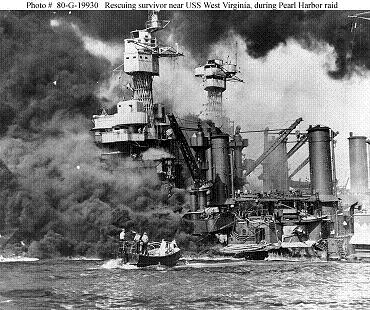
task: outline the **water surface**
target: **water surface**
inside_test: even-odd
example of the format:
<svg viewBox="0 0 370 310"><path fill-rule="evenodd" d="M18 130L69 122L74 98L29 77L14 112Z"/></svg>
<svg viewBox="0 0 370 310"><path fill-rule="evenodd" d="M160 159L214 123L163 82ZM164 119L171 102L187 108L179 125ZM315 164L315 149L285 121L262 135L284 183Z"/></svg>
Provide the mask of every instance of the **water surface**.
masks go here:
<svg viewBox="0 0 370 310"><path fill-rule="evenodd" d="M262 262L238 260L230 261L209 260L191 261L182 260L180 266L168 269L153 267L143 269L133 268L117 268L116 261L51 261L0 263L1 276L0 283L0 309L154 309L370 309L370 264L360 263L314 262Z"/></svg>

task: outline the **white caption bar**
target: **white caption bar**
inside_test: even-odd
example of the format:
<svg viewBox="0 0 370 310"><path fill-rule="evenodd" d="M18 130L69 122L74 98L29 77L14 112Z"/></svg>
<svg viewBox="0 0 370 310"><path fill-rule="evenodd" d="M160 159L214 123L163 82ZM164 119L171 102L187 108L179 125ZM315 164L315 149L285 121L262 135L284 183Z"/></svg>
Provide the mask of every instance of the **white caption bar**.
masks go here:
<svg viewBox="0 0 370 310"><path fill-rule="evenodd" d="M370 5L367 1L357 0L323 1L324 0L314 1L257 1L252 0L240 1L231 0L227 1L214 0L200 1L170 0L125 0L127 1L113 0L79 1L75 0L36 0L32 1L20 0L14 0L10 1L4 1L0 2L0 9L3 10L276 10L353 10L357 11L362 10L370 10Z"/></svg>

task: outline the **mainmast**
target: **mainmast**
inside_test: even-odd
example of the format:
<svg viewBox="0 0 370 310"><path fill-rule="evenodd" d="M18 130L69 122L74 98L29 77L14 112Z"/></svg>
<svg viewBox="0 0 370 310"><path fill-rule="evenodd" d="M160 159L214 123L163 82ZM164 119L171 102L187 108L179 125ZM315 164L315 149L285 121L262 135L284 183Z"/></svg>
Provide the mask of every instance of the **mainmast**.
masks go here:
<svg viewBox="0 0 370 310"><path fill-rule="evenodd" d="M207 102L203 104L203 108L199 116L200 119L205 120L212 120L218 128L230 124L225 124L226 119L223 112L222 97L223 92L226 90L226 81L237 81L242 82L242 80L236 76L237 72L237 65L229 62L224 63L223 60L217 59L210 59L206 64L195 69L195 76L203 78L204 88L207 92L208 97Z"/></svg>

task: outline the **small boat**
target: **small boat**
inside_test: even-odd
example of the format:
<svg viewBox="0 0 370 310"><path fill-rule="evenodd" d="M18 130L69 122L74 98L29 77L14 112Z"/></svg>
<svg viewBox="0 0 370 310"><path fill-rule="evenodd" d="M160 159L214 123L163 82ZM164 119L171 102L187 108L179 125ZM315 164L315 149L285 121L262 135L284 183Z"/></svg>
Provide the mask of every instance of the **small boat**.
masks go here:
<svg viewBox="0 0 370 310"><path fill-rule="evenodd" d="M139 255L137 265L137 267L144 267L154 265L161 265L169 267L172 267L176 265L181 256L181 250L178 248L171 253L169 253L165 255L154 255L149 253L149 255Z"/></svg>
<svg viewBox="0 0 370 310"><path fill-rule="evenodd" d="M167 247L164 252L161 248L161 243L157 242L152 242L148 244L148 251L147 255L141 254L135 254L135 247L132 245L128 254L128 262L126 258L126 263L140 267L144 267L158 265L172 267L176 265L181 256L181 250L177 246L173 248ZM167 241L166 244L170 244ZM125 258L122 259L125 260Z"/></svg>
<svg viewBox="0 0 370 310"><path fill-rule="evenodd" d="M269 251L277 247L272 244L268 244L264 242L259 243L261 244L231 244L219 249L218 252L222 255L227 256L231 256L235 258L241 258L243 257L248 260L261 260L265 259L268 255Z"/></svg>

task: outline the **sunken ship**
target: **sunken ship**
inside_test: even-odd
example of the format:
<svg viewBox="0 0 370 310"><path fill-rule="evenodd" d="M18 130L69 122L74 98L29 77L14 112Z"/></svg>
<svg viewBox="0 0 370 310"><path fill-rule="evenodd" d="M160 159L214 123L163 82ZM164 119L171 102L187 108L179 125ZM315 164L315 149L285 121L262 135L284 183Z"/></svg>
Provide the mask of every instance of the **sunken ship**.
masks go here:
<svg viewBox="0 0 370 310"><path fill-rule="evenodd" d="M132 78L132 99L117 102L117 113L109 114L103 110L101 114L93 116L94 125L92 129L96 143L104 150L104 155L131 158L142 163L143 167L147 167L143 154L149 149L157 149L159 153L156 166L161 178L179 187L184 184L179 180L184 166L192 181L187 189L190 200L189 210L182 215L182 220L188 231L204 240L217 238L223 246L218 248L220 254L255 259L275 258L284 256L297 257L317 257L321 259L341 259L351 257L370 257L370 239L366 237L370 229L370 215L361 211L369 204L367 145L370 141L364 136L356 136L351 133L348 139L351 179L349 190L338 188L335 161L335 140L338 132L324 125L308 125L305 131L294 131L304 119L298 118L287 128L271 129L267 128L257 131L263 133L263 152L256 160L245 159L249 141L242 136L255 131L243 131L240 126L233 127L223 108L222 96L230 80L242 82L236 63L219 59L210 59L202 66L195 68L194 76L202 79L207 98L202 107L197 126L192 128L181 126L175 114L167 114L164 106L154 101L152 87L153 76L159 76L159 58L183 56L176 49L159 45L154 33L168 26L168 21L161 21L158 17L158 12L151 12L145 29L132 31L131 37L125 40L124 62L121 69ZM261 164L263 172L259 177L263 184L261 192L254 192L248 188L248 178ZM309 146L306 157L293 171L289 171L288 162L304 144ZM310 179L303 182L294 180L296 174L308 164Z"/></svg>

